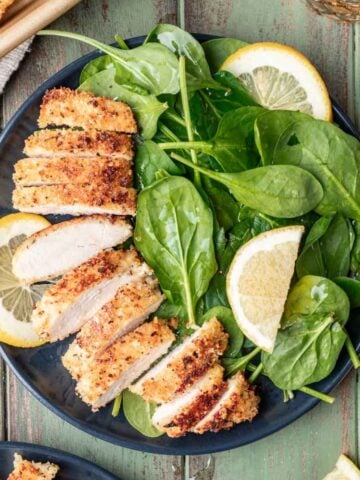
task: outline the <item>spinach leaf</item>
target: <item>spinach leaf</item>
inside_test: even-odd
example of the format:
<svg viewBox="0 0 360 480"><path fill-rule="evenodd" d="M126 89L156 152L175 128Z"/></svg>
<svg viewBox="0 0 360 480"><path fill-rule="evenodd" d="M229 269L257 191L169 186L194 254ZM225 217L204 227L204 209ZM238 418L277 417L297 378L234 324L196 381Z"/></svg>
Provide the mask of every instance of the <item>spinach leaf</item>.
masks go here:
<svg viewBox="0 0 360 480"><path fill-rule="evenodd" d="M224 186L213 181L205 177L203 179L203 187L213 207L214 212L220 228L223 228L225 232L233 227L237 223L239 214L240 207L239 204L227 190Z"/></svg>
<svg viewBox="0 0 360 480"><path fill-rule="evenodd" d="M248 45L246 42L240 40L235 38L230 38L225 38L211 39L201 44L203 48L212 73L214 73L218 71L226 59L227 58L241 48Z"/></svg>
<svg viewBox="0 0 360 480"><path fill-rule="evenodd" d="M278 141L274 154L274 161L278 164L296 165L312 173L322 184L324 191L324 197L315 210L324 216L338 212L353 219L360 219L360 144L358 140L346 134L333 124L315 119L307 119L291 124Z"/></svg>
<svg viewBox="0 0 360 480"><path fill-rule="evenodd" d="M354 278L359 279L360 277L360 223L359 221L355 221L353 222L353 226L355 237L354 242L351 253L350 264L350 269L351 273Z"/></svg>
<svg viewBox="0 0 360 480"><path fill-rule="evenodd" d="M105 70L108 68L116 68L113 58L108 55L102 55L92 60L85 65L80 75L79 82L80 85L88 79L101 71Z"/></svg>
<svg viewBox="0 0 360 480"><path fill-rule="evenodd" d="M237 357L240 353L244 340L244 336L237 323L230 308L228 308L221 306L217 306L207 311L202 317L200 323L201 325L207 321L215 317L221 322L225 330L229 335L229 343L227 348L223 355L226 357Z"/></svg>
<svg viewBox="0 0 360 480"><path fill-rule="evenodd" d="M295 321L288 327L278 332L274 349L271 354L263 352L261 357L265 372L276 386L284 390L297 390L304 386L321 380L329 375L334 368L339 355L347 336L339 322L337 322L332 314L325 314L315 313L310 315L298 315Z"/></svg>
<svg viewBox="0 0 360 480"><path fill-rule="evenodd" d="M216 110L214 110L212 104L202 92L195 92L189 100L189 105L193 129L196 137L200 139L207 140L211 139L216 133L220 118Z"/></svg>
<svg viewBox="0 0 360 480"><path fill-rule="evenodd" d="M289 293L285 306L282 322L282 327L286 327L296 322L297 318L302 315L313 315L317 314L322 316L330 314L333 314L336 320L344 327L349 317L349 301L343 290L330 280L319 276L308 275L301 278L294 286Z"/></svg>
<svg viewBox="0 0 360 480"><path fill-rule="evenodd" d="M142 189L152 184L158 179L156 175L159 170L163 170L172 175L180 175L184 173L184 169L182 167L178 167L168 156L165 152L158 147L157 144L149 140L147 140L138 146L137 153L135 159L135 167L139 185Z"/></svg>
<svg viewBox="0 0 360 480"><path fill-rule="evenodd" d="M280 138L293 123L300 121L312 120L312 117L306 114L299 112L276 110L278 111L267 111L257 118L255 122L255 139L256 145L260 154L263 165L268 165L276 163L275 152ZM292 139L296 142L296 138Z"/></svg>
<svg viewBox="0 0 360 480"><path fill-rule="evenodd" d="M333 280L338 286L342 288L349 298L350 304L351 309L358 308L360 307L360 281L352 278L346 277L338 277Z"/></svg>
<svg viewBox="0 0 360 480"><path fill-rule="evenodd" d="M264 110L260 107L243 107L227 113L221 118L215 135L211 140L205 141L178 142L160 143L159 146L164 149L190 149L204 153L214 157L217 162L222 169L227 172L237 172L254 167L258 164L259 158L256 150L254 138L254 123L256 119Z"/></svg>
<svg viewBox="0 0 360 480"><path fill-rule="evenodd" d="M90 91L96 95L101 96L108 96L126 102L133 110L141 130L141 133L144 139L150 139L156 134L158 118L167 109L167 105L159 102L155 96L151 95L140 95L127 89L123 86L118 84L115 79L116 73L115 69L111 68L100 72L87 79L84 83L80 85L79 90Z"/></svg>
<svg viewBox="0 0 360 480"><path fill-rule="evenodd" d="M314 209L322 199L323 193L320 183L307 171L294 166L276 165L261 167L237 173L225 173L213 171L195 164L177 154L172 154L173 158L228 187L232 194L240 203L274 217L285 218L292 218L300 216Z"/></svg>
<svg viewBox="0 0 360 480"><path fill-rule="evenodd" d="M185 305L177 305L172 303L168 300L164 301L155 313L155 317L156 316L163 319L167 319L175 317L180 319L182 320L186 320L187 316L187 312L185 307L183 306Z"/></svg>
<svg viewBox="0 0 360 480"><path fill-rule="evenodd" d="M154 270L162 289L171 303L185 306L190 324L195 323L195 311L198 300L206 291L210 281L216 270L216 264L213 241L213 219L211 211L191 182L183 177L169 177L159 181L142 191L138 198L137 219L135 231L135 244L147 262Z"/></svg>
<svg viewBox="0 0 360 480"><path fill-rule="evenodd" d="M253 99L245 88L233 74L227 71L220 71L213 76L215 80L225 88L221 89L208 89L205 91L209 100L218 113L220 115L244 106L259 106Z"/></svg>
<svg viewBox="0 0 360 480"><path fill-rule="evenodd" d="M212 78L207 60L206 60L204 51L201 45L191 34L172 24L159 24L149 33L145 41L146 45L150 42L158 42L166 47L178 56L184 55L186 58L186 67L188 88L191 90L202 88L209 86L218 86Z"/></svg>
<svg viewBox="0 0 360 480"><path fill-rule="evenodd" d="M350 267L350 255L352 244L352 238L353 234L350 222L338 213L335 217L321 217L312 227L306 239L305 245L300 254L296 263L296 270L298 277L310 274L324 276L331 278L347 275Z"/></svg>
<svg viewBox="0 0 360 480"><path fill-rule="evenodd" d="M150 437L152 438L160 436L164 434L154 427L151 420L156 408L156 405L151 403L145 402L140 396L133 393L126 389L123 393L123 408L126 419L130 425L146 437Z"/></svg>
<svg viewBox="0 0 360 480"><path fill-rule="evenodd" d="M143 88L152 94L157 95L166 93L175 94L179 91L178 61L175 55L167 48L160 44L151 44L144 45L128 50L113 47L98 41L82 35L70 32L51 30L43 30L39 35L52 35L69 38L81 41L96 48L109 55L117 65L117 73L122 79L122 83L129 84L135 84Z"/></svg>

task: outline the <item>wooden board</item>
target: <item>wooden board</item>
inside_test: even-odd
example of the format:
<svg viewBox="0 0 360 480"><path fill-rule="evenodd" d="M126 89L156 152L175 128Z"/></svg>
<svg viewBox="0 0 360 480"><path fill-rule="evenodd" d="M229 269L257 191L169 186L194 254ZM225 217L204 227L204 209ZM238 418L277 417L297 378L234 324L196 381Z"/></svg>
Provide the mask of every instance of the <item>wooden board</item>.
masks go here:
<svg viewBox="0 0 360 480"><path fill-rule="evenodd" d="M320 480L332 467L341 450L359 461L358 438L360 415L357 411L357 399L360 394L353 372L334 393L336 401L332 406L320 405L286 429L250 446L215 455L189 458L156 456L118 448L84 434L62 421L29 395L12 374L6 372L6 380L0 369L0 438L6 434L7 439L29 441L67 450L96 462L127 480L176 480L186 478L196 480L225 480L234 478L244 480ZM177 23L191 31L235 36L250 42L268 40L283 42L294 46L310 57L323 75L333 95L355 120L360 124L360 64L358 54L360 47L360 25L355 27L318 16L308 9L301 0L212 0L144 0L136 2L132 0L85 0L55 24L56 28L76 31L109 42L117 32L124 38L146 33L158 21ZM12 79L4 94L3 111L5 123L33 90L60 68L89 50L86 45L67 40L47 37L35 40L32 51ZM6 386L6 415L2 410Z"/></svg>

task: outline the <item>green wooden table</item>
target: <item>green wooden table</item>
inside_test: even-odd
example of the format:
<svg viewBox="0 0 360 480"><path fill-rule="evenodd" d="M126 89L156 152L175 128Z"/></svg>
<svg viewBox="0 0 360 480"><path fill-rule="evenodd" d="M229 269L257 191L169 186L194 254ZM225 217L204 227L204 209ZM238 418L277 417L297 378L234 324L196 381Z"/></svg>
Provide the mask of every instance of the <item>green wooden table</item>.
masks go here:
<svg viewBox="0 0 360 480"><path fill-rule="evenodd" d="M355 373L351 373L333 393L337 400L332 406L319 405L309 413L282 431L249 446L223 453L196 457L162 456L137 452L111 445L81 432L61 420L36 401L4 366L0 366L2 382L0 386L0 439L26 441L50 446L72 452L97 463L125 480L178 480L182 479L205 480L266 480L320 480L333 466L340 452L344 452L360 463L359 432L360 417L358 406L359 391ZM175 23L192 32L201 32L238 37L249 42L270 40L287 43L299 49L312 60L323 75L333 96L356 122L360 123L360 25L349 25L318 16L307 8L302 0L85 0L54 24L54 28L76 31L109 43L116 32L125 38L147 33L156 22ZM3 122L7 122L24 100L48 77L89 50L85 45L65 39L42 37L35 40L32 50L9 83L3 96Z"/></svg>

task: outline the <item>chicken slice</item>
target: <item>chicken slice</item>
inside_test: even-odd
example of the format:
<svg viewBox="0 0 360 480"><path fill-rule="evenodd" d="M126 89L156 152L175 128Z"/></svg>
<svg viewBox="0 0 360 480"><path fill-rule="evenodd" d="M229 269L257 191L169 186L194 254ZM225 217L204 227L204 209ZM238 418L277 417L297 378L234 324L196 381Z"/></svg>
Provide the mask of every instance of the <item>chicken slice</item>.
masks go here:
<svg viewBox="0 0 360 480"><path fill-rule="evenodd" d="M108 302L112 299L120 286L142 278L147 267L140 260L134 248L129 250L112 250L102 251L96 256L67 273L56 283L46 290L41 300L37 303L32 315L32 321L37 332L44 338L52 342L63 339L69 335L76 332Z"/></svg>
<svg viewBox="0 0 360 480"><path fill-rule="evenodd" d="M131 391L141 396L147 401L151 401L157 403L161 403L169 401L178 393L183 391L194 383L211 366L218 360L218 356L222 354L226 348L228 336L224 331L221 323L215 317L207 322L179 346L174 349L168 356L163 359L152 369L148 372L136 383L130 387Z"/></svg>
<svg viewBox="0 0 360 480"><path fill-rule="evenodd" d="M59 470L58 466L49 462L45 463L36 462L32 462L22 458L19 454L15 453L14 458L14 468L13 472L9 475L8 480L53 480L56 476Z"/></svg>
<svg viewBox="0 0 360 480"><path fill-rule="evenodd" d="M175 335L163 320L154 319L150 322L143 324L133 331L120 338L98 356L93 359L77 384L76 391L86 403L90 405L94 411L106 405L124 390L157 360L166 353L175 339Z"/></svg>
<svg viewBox="0 0 360 480"><path fill-rule="evenodd" d="M227 382L227 388L220 399L209 413L193 427L191 431L198 434L202 434L208 431L215 432L225 429L229 429L236 424L246 421L251 421L258 413L259 398L252 387L248 383L243 373L239 372L232 377Z"/></svg>
<svg viewBox="0 0 360 480"><path fill-rule="evenodd" d="M25 212L36 213L45 215L50 214L68 214L73 216L95 214L135 215L136 211L136 189L123 187L114 182L102 183L93 183L85 184L47 185L28 187L17 186L13 192L13 205L15 209Z"/></svg>
<svg viewBox="0 0 360 480"><path fill-rule="evenodd" d="M133 180L132 163L128 160L120 158L104 157L60 157L56 158L42 157L36 157L34 158L26 158L18 161L15 165L15 173L12 178L16 184L22 186L32 186L66 184L77 184L92 183L95 178L97 183L116 183L123 187L131 187Z"/></svg>
<svg viewBox="0 0 360 480"><path fill-rule="evenodd" d="M159 289L157 280L152 276L148 275L142 279L125 285L119 288L115 296L110 302L103 306L95 316L84 325L62 359L64 365L75 379L79 379L91 362L94 357L98 357L103 351L119 338L136 328L152 313L157 310L164 299Z"/></svg>
<svg viewBox="0 0 360 480"><path fill-rule="evenodd" d="M59 126L80 127L86 129L92 128L105 131L115 131L129 133L137 133L137 125L131 108L125 103L104 97L97 97L89 92L83 92L63 87L59 87L47 91L44 96L42 101L38 123L39 127L42 128L49 126Z"/></svg>
<svg viewBox="0 0 360 480"><path fill-rule="evenodd" d="M120 244L127 240L132 234L132 227L129 221L120 216L100 215L92 215L73 219L52 225L28 237L17 249L13 258L13 273L24 282L29 284L50 279L63 274L67 271L76 267L98 254L102 250L110 248Z"/></svg>
<svg viewBox="0 0 360 480"><path fill-rule="evenodd" d="M133 142L130 135L117 132L99 131L92 129L86 131L63 129L45 129L36 132L30 136L25 141L24 153L30 157L87 157L106 156L122 158L126 160L131 160L134 156Z"/></svg>
<svg viewBox="0 0 360 480"><path fill-rule="evenodd" d="M226 383L223 379L223 369L219 364L215 364L199 379L192 386L192 387L181 394L176 396L171 402L165 403L157 408L152 418L152 421L155 427L164 432L171 437L179 437L184 435L206 415L212 409L223 393L226 387Z"/></svg>

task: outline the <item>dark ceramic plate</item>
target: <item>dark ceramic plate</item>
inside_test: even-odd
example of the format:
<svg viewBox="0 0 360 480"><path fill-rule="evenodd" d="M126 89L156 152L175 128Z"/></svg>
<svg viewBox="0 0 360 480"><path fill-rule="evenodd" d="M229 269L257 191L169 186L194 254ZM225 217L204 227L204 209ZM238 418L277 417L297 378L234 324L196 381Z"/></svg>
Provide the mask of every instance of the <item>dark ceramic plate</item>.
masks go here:
<svg viewBox="0 0 360 480"><path fill-rule="evenodd" d="M13 464L14 454L17 453L27 460L38 462L49 462L57 464L61 469L55 479L59 480L117 480L119 479L96 465L78 457L55 449L23 443L9 442L0 442L0 478L6 479L13 469Z"/></svg>
<svg viewBox="0 0 360 480"><path fill-rule="evenodd" d="M80 429L100 438L115 444L134 449L162 454L201 454L232 449L258 440L288 425L316 405L317 400L298 392L294 400L284 403L281 391L274 387L262 377L259 381L259 388L262 399L260 414L250 423L244 423L230 430L213 434L209 433L200 437L192 434L180 439L171 439L166 436L155 438L146 438L131 427L122 414L115 420L111 415L111 405L94 414L74 393L74 384L69 375L60 362L60 357L67 349L68 341L25 350L4 345L0 346L0 352L7 363L17 376L32 393L37 398L51 410ZM78 86L79 75L84 65L100 53L95 51L70 64L48 80L24 103L8 124L0 138L0 215L12 212L11 196L13 185L11 178L14 164L22 155L24 139L35 130L41 99L46 89L61 85L73 88ZM344 352L340 357L335 370L327 379L314 386L324 392L329 392L341 381L351 368L351 363ZM345 131L359 137L359 134L346 114L334 103L333 107L335 120ZM360 324L360 315L355 311L350 319L348 327L355 345L360 349L360 328L355 326ZM144 36L127 41L130 47L138 46L143 41ZM202 41L215 37L203 35L197 35L198 40ZM56 217L50 221L59 221Z"/></svg>

